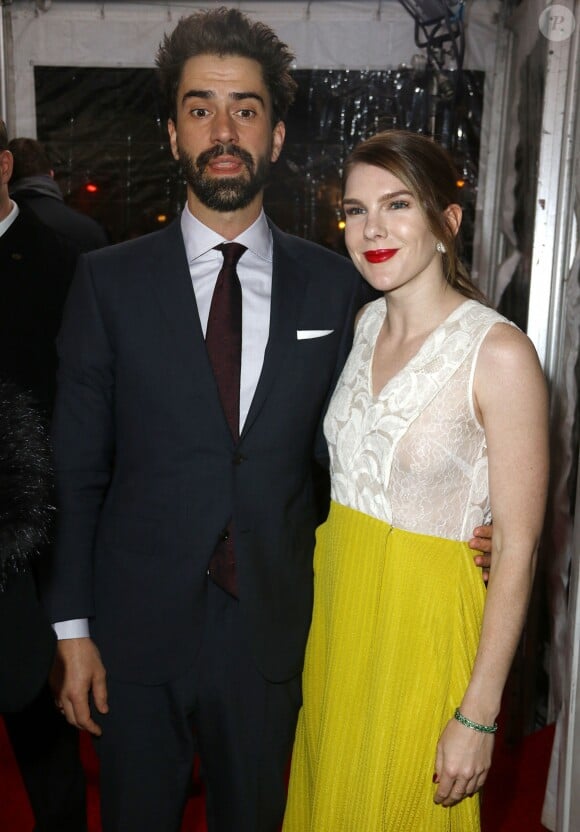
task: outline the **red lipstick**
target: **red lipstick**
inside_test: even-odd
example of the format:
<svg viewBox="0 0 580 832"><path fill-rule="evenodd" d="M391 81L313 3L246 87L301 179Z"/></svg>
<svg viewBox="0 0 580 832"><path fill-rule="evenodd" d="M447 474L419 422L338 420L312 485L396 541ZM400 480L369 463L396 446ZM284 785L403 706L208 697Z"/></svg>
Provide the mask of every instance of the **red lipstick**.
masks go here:
<svg viewBox="0 0 580 832"><path fill-rule="evenodd" d="M381 263L389 260L397 253L398 249L379 249L375 250L370 250L363 252L363 255L368 262L373 263Z"/></svg>

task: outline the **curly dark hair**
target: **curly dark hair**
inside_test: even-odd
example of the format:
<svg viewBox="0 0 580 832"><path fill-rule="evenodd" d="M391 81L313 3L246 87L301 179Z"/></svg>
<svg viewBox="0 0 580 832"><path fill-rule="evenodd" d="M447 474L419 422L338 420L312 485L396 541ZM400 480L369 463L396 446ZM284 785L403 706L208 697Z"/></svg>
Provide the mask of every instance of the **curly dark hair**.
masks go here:
<svg viewBox="0 0 580 832"><path fill-rule="evenodd" d="M439 144L428 137L405 130L392 129L375 134L356 146L345 160L343 178L343 190L352 168L361 163L381 168L391 173L405 184L421 205L432 234L445 245L445 252L442 256L444 272L447 282L464 296L488 304L484 295L474 283L459 256L459 241L446 219L444 212L447 206L459 202L456 167L450 154Z"/></svg>
<svg viewBox="0 0 580 832"><path fill-rule="evenodd" d="M297 85L289 71L294 58L289 49L268 26L258 21L252 21L237 9L221 7L215 9L200 11L181 19L173 31L165 35L157 53L156 62L161 89L170 118L176 122L177 92L184 64L188 59L201 55L213 54L221 56L232 55L253 59L260 64L265 84L271 96L273 124L285 118L289 107L294 99Z"/></svg>

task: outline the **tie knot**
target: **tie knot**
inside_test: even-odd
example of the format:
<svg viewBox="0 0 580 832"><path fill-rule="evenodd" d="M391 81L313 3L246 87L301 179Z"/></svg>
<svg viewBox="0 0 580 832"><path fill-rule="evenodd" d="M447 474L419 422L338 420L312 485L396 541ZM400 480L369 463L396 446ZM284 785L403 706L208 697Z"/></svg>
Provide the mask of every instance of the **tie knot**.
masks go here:
<svg viewBox="0 0 580 832"><path fill-rule="evenodd" d="M247 247L242 244L234 242L229 243L223 243L216 246L215 249L221 251L223 255L225 267L235 268L242 254L246 251Z"/></svg>

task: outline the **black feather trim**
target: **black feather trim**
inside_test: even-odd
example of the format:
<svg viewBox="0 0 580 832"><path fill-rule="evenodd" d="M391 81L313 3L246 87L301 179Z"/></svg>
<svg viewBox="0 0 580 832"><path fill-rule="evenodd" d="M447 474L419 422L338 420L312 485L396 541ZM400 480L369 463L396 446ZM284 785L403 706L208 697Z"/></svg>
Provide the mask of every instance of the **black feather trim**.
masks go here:
<svg viewBox="0 0 580 832"><path fill-rule="evenodd" d="M47 425L33 405L32 399L16 387L12 382L0 379L0 592L5 588L8 574L12 570L20 571L26 568L29 559L37 553L42 543L47 542L47 532L53 508L50 503L51 479L50 449Z"/></svg>

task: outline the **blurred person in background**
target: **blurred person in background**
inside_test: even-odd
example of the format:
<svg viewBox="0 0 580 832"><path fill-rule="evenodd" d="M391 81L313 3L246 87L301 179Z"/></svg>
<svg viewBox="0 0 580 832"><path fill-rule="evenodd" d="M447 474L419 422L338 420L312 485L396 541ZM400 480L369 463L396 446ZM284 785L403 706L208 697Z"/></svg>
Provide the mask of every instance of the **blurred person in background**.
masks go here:
<svg viewBox="0 0 580 832"><path fill-rule="evenodd" d="M25 204L19 205L10 198L8 188L13 165L5 124L0 119L0 376L17 385L33 401L40 418L50 417L55 390L56 358L55 339L60 323L62 309L78 255L63 239L41 222ZM22 710L11 707L4 715L5 726L15 754L36 821L36 832L82 832L86 831L85 780L79 754L78 736L56 710L48 685L44 685ZM35 627L34 602L31 595L32 579L39 579L39 573L51 568L51 548L48 537L42 545L40 556L25 573L12 577L8 587L12 592L3 601L19 593L31 611L29 628Z"/></svg>
<svg viewBox="0 0 580 832"><path fill-rule="evenodd" d="M13 156L13 171L9 187L11 197L20 205L24 204L30 208L43 223L63 237L78 253L87 252L107 245L109 241L107 234L103 227L91 217L78 211L66 204L59 186L54 177L54 170L44 146L37 140L25 137L11 139L8 148Z"/></svg>

